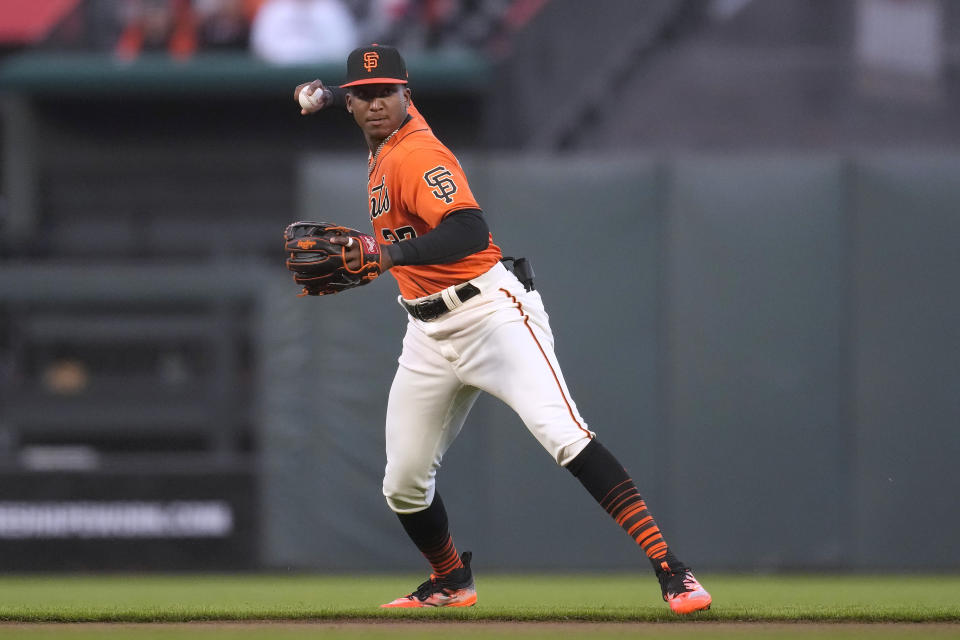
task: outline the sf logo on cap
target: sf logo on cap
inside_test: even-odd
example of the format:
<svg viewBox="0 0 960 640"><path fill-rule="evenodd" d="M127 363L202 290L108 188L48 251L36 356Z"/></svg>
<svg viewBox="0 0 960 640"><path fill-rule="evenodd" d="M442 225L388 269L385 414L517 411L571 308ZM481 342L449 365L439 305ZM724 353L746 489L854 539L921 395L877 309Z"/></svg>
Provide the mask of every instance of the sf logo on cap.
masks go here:
<svg viewBox="0 0 960 640"><path fill-rule="evenodd" d="M363 65L366 71L370 72L378 66L379 57L379 53L375 51L369 51L364 53L363 58Z"/></svg>

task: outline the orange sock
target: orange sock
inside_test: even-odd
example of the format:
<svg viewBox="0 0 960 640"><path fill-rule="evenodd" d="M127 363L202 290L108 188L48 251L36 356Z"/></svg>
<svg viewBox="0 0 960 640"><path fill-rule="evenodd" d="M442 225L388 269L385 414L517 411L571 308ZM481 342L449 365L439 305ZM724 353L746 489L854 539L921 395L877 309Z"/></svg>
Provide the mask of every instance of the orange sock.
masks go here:
<svg viewBox="0 0 960 640"><path fill-rule="evenodd" d="M575 459L567 465L567 469L577 478L604 509L642 549L658 574L664 571L672 572L680 569L684 566L672 553L632 479L612 454L596 440L592 440Z"/></svg>
<svg viewBox="0 0 960 640"><path fill-rule="evenodd" d="M632 480L628 478L612 489L600 504L614 519L636 542L640 546L651 561L657 561L666 557L668 547L655 521L650 513Z"/></svg>
<svg viewBox="0 0 960 640"><path fill-rule="evenodd" d="M406 514L397 514L407 534L431 565L433 573L438 576L443 576L463 566L449 531L447 513L438 492L429 507L422 511Z"/></svg>
<svg viewBox="0 0 960 640"><path fill-rule="evenodd" d="M437 576L444 576L452 571L463 567L460 557L453 542L452 537L448 534L445 541L440 545L434 548L422 550L422 553L431 565L433 573Z"/></svg>

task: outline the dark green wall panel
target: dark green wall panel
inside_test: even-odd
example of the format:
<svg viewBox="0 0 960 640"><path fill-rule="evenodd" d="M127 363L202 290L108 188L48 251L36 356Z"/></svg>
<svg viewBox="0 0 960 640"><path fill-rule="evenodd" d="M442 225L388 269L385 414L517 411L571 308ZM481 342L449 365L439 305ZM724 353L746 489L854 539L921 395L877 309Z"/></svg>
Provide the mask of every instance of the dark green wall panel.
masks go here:
<svg viewBox="0 0 960 640"><path fill-rule="evenodd" d="M829 158L709 157L680 158L675 164L671 184L668 282L669 332L670 483L676 518L676 540L685 555L723 567L829 566L841 560L841 505L842 451L829 445L838 435L838 386L841 196L839 163Z"/></svg>
<svg viewBox="0 0 960 640"><path fill-rule="evenodd" d="M857 526L856 557L860 567L939 568L960 565L960 471L960 293L960 158L904 155L861 162L855 175L855 306L853 316L856 363L855 405L857 426Z"/></svg>

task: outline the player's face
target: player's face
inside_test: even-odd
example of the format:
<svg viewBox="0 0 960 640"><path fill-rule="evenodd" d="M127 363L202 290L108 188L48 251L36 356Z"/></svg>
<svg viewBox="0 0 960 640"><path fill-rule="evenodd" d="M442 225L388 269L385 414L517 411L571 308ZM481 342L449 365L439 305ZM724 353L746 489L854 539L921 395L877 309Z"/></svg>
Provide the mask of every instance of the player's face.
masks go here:
<svg viewBox="0 0 960 640"><path fill-rule="evenodd" d="M406 116L410 92L403 84L371 84L352 87L347 97L347 106L357 123L363 131L368 142L377 144L398 128Z"/></svg>

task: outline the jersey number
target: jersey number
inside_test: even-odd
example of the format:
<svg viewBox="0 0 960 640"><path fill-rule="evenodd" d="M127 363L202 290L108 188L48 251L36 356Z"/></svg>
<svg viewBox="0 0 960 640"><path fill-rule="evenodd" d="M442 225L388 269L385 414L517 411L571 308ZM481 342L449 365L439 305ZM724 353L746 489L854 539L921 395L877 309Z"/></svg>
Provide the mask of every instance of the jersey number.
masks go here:
<svg viewBox="0 0 960 640"><path fill-rule="evenodd" d="M384 240L393 244L399 243L400 241L407 240L417 237L417 234L412 226L406 226L395 229L384 228L380 231Z"/></svg>

